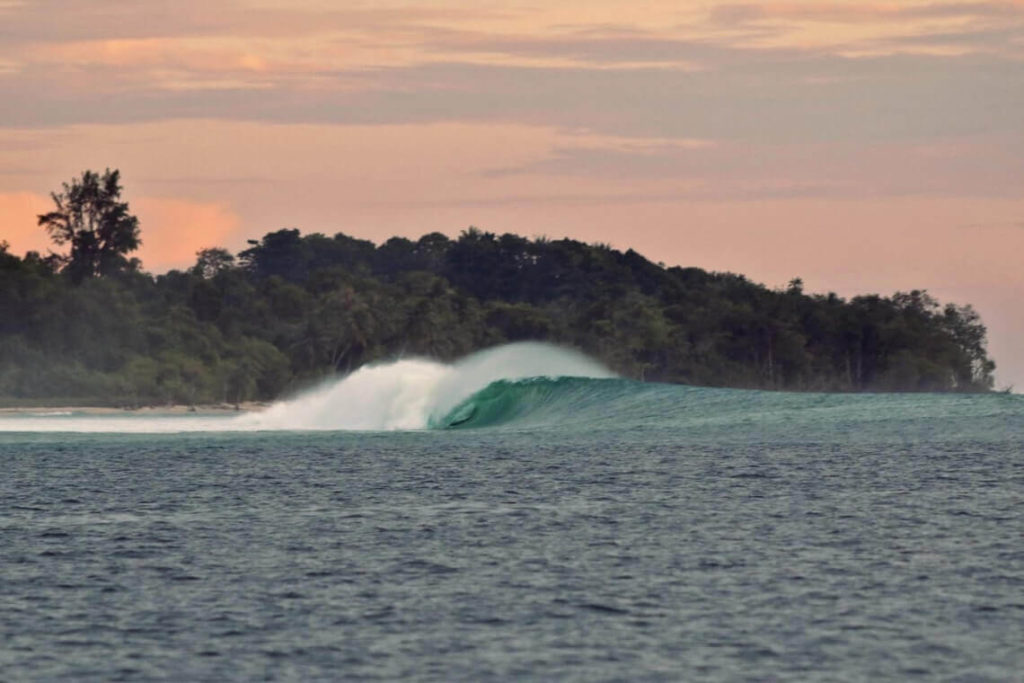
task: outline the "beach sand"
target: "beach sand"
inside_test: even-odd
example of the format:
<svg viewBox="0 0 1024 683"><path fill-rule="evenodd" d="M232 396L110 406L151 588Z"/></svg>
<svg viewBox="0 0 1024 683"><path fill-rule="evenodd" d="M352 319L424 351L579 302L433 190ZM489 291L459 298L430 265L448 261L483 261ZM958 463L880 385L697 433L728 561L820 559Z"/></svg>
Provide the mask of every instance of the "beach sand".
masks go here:
<svg viewBox="0 0 1024 683"><path fill-rule="evenodd" d="M216 414L259 411L269 406L267 402L243 402L237 406L232 404L197 405L193 406L181 404L150 406L135 408L101 407L91 406L20 406L0 408L0 415L61 415L66 414L89 415L121 415L125 414L144 415L195 414Z"/></svg>

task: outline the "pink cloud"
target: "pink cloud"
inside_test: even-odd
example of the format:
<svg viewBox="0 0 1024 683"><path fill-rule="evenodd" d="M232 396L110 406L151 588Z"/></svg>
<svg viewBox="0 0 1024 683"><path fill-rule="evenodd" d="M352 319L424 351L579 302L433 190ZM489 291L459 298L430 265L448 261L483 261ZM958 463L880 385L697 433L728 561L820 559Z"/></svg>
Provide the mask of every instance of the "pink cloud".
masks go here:
<svg viewBox="0 0 1024 683"><path fill-rule="evenodd" d="M1024 6L1019 0L1008 0L993 2L934 2L921 4L901 3L817 3L813 2L765 3L720 3L711 9L711 20L728 24L781 19L818 22L873 22L899 20L962 19L1021 16Z"/></svg>

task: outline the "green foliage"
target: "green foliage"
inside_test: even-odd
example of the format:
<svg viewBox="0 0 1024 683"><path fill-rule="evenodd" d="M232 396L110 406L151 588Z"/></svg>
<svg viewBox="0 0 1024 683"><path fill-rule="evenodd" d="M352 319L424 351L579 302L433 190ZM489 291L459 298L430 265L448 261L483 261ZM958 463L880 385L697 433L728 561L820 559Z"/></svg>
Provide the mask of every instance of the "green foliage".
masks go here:
<svg viewBox="0 0 1024 683"><path fill-rule="evenodd" d="M783 290L771 290L738 275L656 265L638 254L569 240L530 240L514 235L497 235L470 228L454 240L434 232L415 241L396 237L379 246L341 234L330 237L282 229L252 243L237 259L224 249L201 250L194 267L154 277L124 269L117 278L63 277L58 264L32 253L20 259L0 244L0 402L59 400L128 405L265 401L332 374L347 372L371 361L411 354L451 360L479 348L507 341L544 340L580 348L621 373L639 379L773 389L860 391L988 391L995 365L986 355L984 326L971 306L941 305L924 291L856 297L849 302L835 295L806 295L798 277ZM108 261L75 250L87 275L109 274ZM92 178L116 198L116 171L112 179ZM73 185L64 194L79 197Z"/></svg>
<svg viewBox="0 0 1024 683"><path fill-rule="evenodd" d="M66 271L75 282L91 277L115 274L136 267L138 262L128 260L126 255L140 246L138 219L129 213L128 203L120 201L121 188L119 171L107 169L102 176L92 171L85 171L80 178L73 179L70 184L64 183L62 192L51 194L56 210L38 216L38 224L46 229L57 245L70 244L70 252L62 261Z"/></svg>

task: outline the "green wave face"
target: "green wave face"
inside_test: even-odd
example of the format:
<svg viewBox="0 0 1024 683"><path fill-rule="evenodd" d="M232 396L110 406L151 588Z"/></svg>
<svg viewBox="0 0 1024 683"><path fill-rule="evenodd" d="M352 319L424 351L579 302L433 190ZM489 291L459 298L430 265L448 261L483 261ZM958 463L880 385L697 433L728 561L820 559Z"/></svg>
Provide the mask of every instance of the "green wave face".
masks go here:
<svg viewBox="0 0 1024 683"><path fill-rule="evenodd" d="M1024 397L1007 395L931 394L815 394L723 389L640 382L617 378L540 378L494 381L441 416L432 417L428 426L436 429L517 428L616 433L622 435L636 432L685 434L687 440L744 441L763 439L813 439L824 433L839 434L854 441L878 438L902 440L944 438L962 439L981 438L995 426L1015 425L1018 431L1024 430Z"/></svg>
<svg viewBox="0 0 1024 683"><path fill-rule="evenodd" d="M444 429L493 427L512 423L531 426L556 425L598 419L603 411L620 409L627 396L644 393L644 384L628 380L567 377L555 378L540 377L518 380L498 380L461 402L439 419L431 419L431 427Z"/></svg>

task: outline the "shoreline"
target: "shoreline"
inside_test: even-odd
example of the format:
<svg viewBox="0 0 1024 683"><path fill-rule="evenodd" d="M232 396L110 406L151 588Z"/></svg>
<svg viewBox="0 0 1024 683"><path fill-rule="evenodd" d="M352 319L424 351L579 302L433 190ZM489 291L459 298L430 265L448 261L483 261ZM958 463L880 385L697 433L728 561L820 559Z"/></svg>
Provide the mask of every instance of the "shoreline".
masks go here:
<svg viewBox="0 0 1024 683"><path fill-rule="evenodd" d="M49 417L73 415L98 416L121 415L177 415L200 414L221 414L254 412L267 408L271 403L266 402L249 401L238 404L203 404L197 405L177 404L131 408L127 407L81 406L18 406L0 407L0 416L28 416Z"/></svg>

